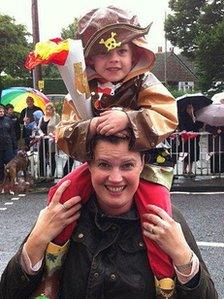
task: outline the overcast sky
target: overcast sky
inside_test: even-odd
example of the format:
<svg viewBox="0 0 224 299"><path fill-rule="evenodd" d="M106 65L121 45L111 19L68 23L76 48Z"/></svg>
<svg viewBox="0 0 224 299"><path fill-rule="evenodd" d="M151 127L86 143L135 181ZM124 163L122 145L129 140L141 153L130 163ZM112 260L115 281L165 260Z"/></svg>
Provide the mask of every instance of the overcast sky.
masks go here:
<svg viewBox="0 0 224 299"><path fill-rule="evenodd" d="M38 0L39 21L40 39L41 41L45 41L51 38L59 37L62 28L67 26L72 23L74 16L78 18L93 8L110 5L118 5L123 8L132 10L138 15L142 26L146 26L151 22L153 22L150 32L147 38L153 51L157 51L158 46L162 46L164 50L164 37L163 24L165 17L165 13L169 14L168 5L168 0L117 0L104 1L96 0L64 0L60 1L48 0ZM16 22L17 23L26 25L28 31L32 34L31 7L31 0L0 0L0 13L9 15L15 18Z"/></svg>

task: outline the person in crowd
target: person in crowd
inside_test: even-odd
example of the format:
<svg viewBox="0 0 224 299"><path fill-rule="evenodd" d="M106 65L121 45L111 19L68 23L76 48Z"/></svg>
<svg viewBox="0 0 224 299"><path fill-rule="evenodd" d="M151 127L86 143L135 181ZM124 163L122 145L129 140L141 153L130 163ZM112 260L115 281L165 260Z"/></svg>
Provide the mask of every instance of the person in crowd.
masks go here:
<svg viewBox="0 0 224 299"><path fill-rule="evenodd" d="M190 105L187 105L186 110L179 116L180 120L179 125L179 130L181 134L182 132L182 139L179 146L179 151L182 152L186 152L188 155L184 158L183 163L183 175L187 177L191 177L191 178L195 177L195 173L193 171L193 163L196 163L199 159L199 152L200 150L199 145L200 137L195 134L190 134L190 132L199 132L199 130L203 127L203 123L196 121L196 119L194 113L194 108L192 104L188 104Z"/></svg>
<svg viewBox="0 0 224 299"><path fill-rule="evenodd" d="M20 116L20 123L23 127L22 133L22 137L27 148L30 148L30 137L32 133L32 129L29 128L28 124L34 121L33 113L38 110L41 110L43 113L42 109L34 105L34 99L30 96L28 96L26 100L27 107L22 110Z"/></svg>
<svg viewBox="0 0 224 299"><path fill-rule="evenodd" d="M10 117L12 119L14 127L16 138L19 143L20 137L21 139L21 128L19 120L19 116L18 118L14 111L14 106L11 104L7 104L5 107L6 111L6 115Z"/></svg>
<svg viewBox="0 0 224 299"><path fill-rule="evenodd" d="M63 177L65 176L72 171L74 163L75 162L74 159L72 159L69 155L68 159L67 159L65 164L63 168Z"/></svg>
<svg viewBox="0 0 224 299"><path fill-rule="evenodd" d="M4 179L4 167L15 155L17 148L18 150L18 145L17 140L15 134L14 125L12 120L11 117L7 116L5 112L5 107L1 105L0 106L0 181L1 183Z"/></svg>
<svg viewBox="0 0 224 299"><path fill-rule="evenodd" d="M208 137L208 148L209 152L213 154L210 159L210 172L218 174L219 173L224 173L224 126L218 127L207 125L205 127L205 131L211 133Z"/></svg>
<svg viewBox="0 0 224 299"><path fill-rule="evenodd" d="M118 134L120 136L126 135L123 130L127 127L131 130L133 138L132 147L147 151L153 148L153 152L146 153L147 163L141 174L142 178L141 188L136 199L141 215L146 211L147 199L140 194L148 193L148 200L152 193L151 183L147 186L147 182L154 182L159 191L160 207L171 213L170 195L168 190L171 186L173 175L173 167L166 166L167 150L161 153L154 150L156 146L172 133L177 125L177 111L176 102L171 94L159 80L150 72L155 60L155 55L150 49L144 37L149 31L150 25L145 28L140 27L137 16L131 12L112 6L94 9L83 16L78 23L78 37L82 40L84 47L84 53L87 66L86 70L92 97L91 99L93 118L81 121L69 101L64 103L71 106L63 109L62 118L56 129L57 145L73 159L82 162L87 160L86 142L96 133L104 135ZM77 174L77 195L81 196L83 201L87 198L82 194L90 189L90 173L84 171L86 182L81 186L82 179ZM161 263L165 264L163 273L156 273L159 279L173 276L173 267L168 256L164 253ZM150 251L152 247L148 245L148 254L150 259ZM109 46L110 41L113 41L113 45Z"/></svg>
<svg viewBox="0 0 224 299"><path fill-rule="evenodd" d="M56 113L54 105L51 102L46 104L45 109L45 114L40 118L38 126L39 132L39 136L41 137L38 150L39 154L39 156L40 176L42 177L46 176L47 170L47 161L49 161L51 168L51 176L54 176L56 166L55 155L55 151L56 151L54 135L55 133L55 128L58 123L59 123L60 119L60 117L58 113Z"/></svg>
<svg viewBox="0 0 224 299"><path fill-rule="evenodd" d="M44 272L44 265L43 260L47 246L65 227L78 219L78 224L72 235L60 277L57 298L93 298L122 299L127 298L134 299L163 298L190 299L194 298L217 299L217 294L213 282L203 261L195 240L187 224L178 209L173 207L173 219L164 210L155 205L148 205L147 210L143 217L143 233L151 244L156 243L171 259L174 269L174 278L172 287L169 289L166 282L164 286L160 288L152 270L153 262L159 270L161 266L160 261L153 254L149 264L141 231L142 229L134 199L140 180L140 175L144 166L144 154L136 150L130 148L130 139L127 135L124 139L117 136L96 135L89 146L88 166L94 191L87 202L82 205L80 196L73 196L71 191L76 183L73 178L73 172L60 181L49 205L41 211L34 227L15 256L11 260L2 275L0 286L0 298L30 298L40 282ZM52 253L49 258L53 263L56 255L62 253L62 247L51 243ZM70 198L63 204L59 203L63 194L71 194Z"/></svg>
<svg viewBox="0 0 224 299"><path fill-rule="evenodd" d="M33 118L34 120L28 124L27 124L26 128L30 130L31 134L30 135L30 148L31 146L33 151L38 150L38 145L37 147L40 137L40 136L42 133L39 129L39 127L38 127L40 119L43 115L43 114L42 110L35 110L33 114Z"/></svg>

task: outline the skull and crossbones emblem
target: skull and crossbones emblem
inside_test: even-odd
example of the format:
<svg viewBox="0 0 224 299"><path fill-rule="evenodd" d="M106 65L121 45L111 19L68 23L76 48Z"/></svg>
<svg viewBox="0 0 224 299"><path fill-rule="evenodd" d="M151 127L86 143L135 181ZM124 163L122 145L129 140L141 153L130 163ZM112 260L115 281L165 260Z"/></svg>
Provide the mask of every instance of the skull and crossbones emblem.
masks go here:
<svg viewBox="0 0 224 299"><path fill-rule="evenodd" d="M121 42L117 42L114 37L114 36L118 35L116 33L112 32L111 33L111 38L110 36L107 40L101 39L99 43L100 44L104 44L107 49L107 51L109 51L116 48L117 47L121 46Z"/></svg>

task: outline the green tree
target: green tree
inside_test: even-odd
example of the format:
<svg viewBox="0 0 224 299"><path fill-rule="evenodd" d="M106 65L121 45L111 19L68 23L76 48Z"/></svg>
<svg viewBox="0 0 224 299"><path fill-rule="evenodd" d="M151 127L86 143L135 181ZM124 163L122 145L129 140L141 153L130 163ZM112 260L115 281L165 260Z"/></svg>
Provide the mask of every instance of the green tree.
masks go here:
<svg viewBox="0 0 224 299"><path fill-rule="evenodd" d="M224 23L224 19L218 23L209 30L200 35L197 40L198 44L198 49L196 52L196 62L198 69L199 78L200 78L199 83L203 90L207 90L211 87L215 87L218 83L223 84L224 80Z"/></svg>
<svg viewBox="0 0 224 299"><path fill-rule="evenodd" d="M28 33L25 26L20 24L15 24L15 19L7 15L0 15L0 54L1 52L0 59L0 74L3 72L14 77L24 77L28 75L28 71L24 67L24 60L27 54L31 48L26 38L32 34Z"/></svg>
<svg viewBox="0 0 224 299"><path fill-rule="evenodd" d="M183 52L184 55L190 58L194 58L194 54L197 47L195 40L200 30L198 23L201 14L202 8L205 4L207 0L169 0L169 6L172 11L172 14L168 15L165 24L165 30L167 39L175 46L179 47Z"/></svg>
<svg viewBox="0 0 224 299"><path fill-rule="evenodd" d="M42 65L42 76L45 78L59 78L60 76L59 72L56 65L54 64L50 64L48 65Z"/></svg>
<svg viewBox="0 0 224 299"><path fill-rule="evenodd" d="M62 28L62 32L61 35L63 39L67 39L69 38L74 39L76 37L77 27L78 19L76 18L74 18L73 23L67 26L69 27L65 28Z"/></svg>
<svg viewBox="0 0 224 299"><path fill-rule="evenodd" d="M165 27L166 37L170 40L173 45L178 47L182 50L182 54L188 57L195 63L198 68L198 74L200 78L199 83L201 88L205 90L211 87L219 81L223 81L223 73L224 65L223 61L224 37L223 33L224 7L224 0L169 0L169 6L173 12L169 15L165 23Z"/></svg>

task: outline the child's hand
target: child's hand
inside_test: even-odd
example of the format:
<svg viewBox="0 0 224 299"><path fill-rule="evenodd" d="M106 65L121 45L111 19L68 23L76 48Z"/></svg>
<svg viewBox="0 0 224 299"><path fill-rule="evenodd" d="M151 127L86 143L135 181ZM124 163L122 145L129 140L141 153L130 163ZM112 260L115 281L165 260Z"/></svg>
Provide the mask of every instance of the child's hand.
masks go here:
<svg viewBox="0 0 224 299"><path fill-rule="evenodd" d="M90 123L90 127L89 130L90 136L92 136L96 134L97 132L97 126L99 119L99 117L96 117L92 118L92 119Z"/></svg>
<svg viewBox="0 0 224 299"><path fill-rule="evenodd" d="M99 134L108 136L111 135L115 134L125 129L129 124L129 120L126 113L124 111L118 110L107 110L100 114L100 116L97 123L97 127L96 130Z"/></svg>
<svg viewBox="0 0 224 299"><path fill-rule="evenodd" d="M125 130L120 131L114 134L116 136L120 138L123 138L130 137L130 132L127 132L129 131L125 129Z"/></svg>

